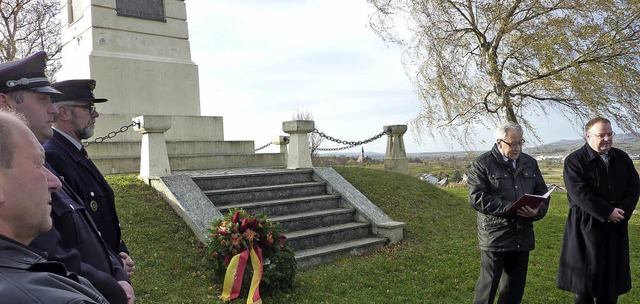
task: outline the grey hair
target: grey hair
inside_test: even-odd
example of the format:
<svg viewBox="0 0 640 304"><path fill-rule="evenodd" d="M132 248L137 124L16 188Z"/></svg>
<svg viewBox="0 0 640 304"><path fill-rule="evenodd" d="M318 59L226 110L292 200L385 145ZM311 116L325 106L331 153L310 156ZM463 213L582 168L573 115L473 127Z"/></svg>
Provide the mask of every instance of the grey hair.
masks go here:
<svg viewBox="0 0 640 304"><path fill-rule="evenodd" d="M518 124L513 122L505 122L496 129L494 133L494 136L496 140L503 139L505 139L508 132L515 131L522 133L523 133L523 129L522 129L521 125Z"/></svg>
<svg viewBox="0 0 640 304"><path fill-rule="evenodd" d="M5 93L7 95L14 99L16 102L16 104L22 104L24 101L24 92L21 90L17 91L13 91Z"/></svg>

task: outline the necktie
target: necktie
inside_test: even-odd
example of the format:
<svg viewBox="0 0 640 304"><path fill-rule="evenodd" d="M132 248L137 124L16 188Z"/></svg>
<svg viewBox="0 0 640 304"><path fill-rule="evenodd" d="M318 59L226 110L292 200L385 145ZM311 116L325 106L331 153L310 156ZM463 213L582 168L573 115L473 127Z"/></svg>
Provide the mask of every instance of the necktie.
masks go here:
<svg viewBox="0 0 640 304"><path fill-rule="evenodd" d="M516 164L515 160L511 159L508 159L509 164L510 164L513 169L516 169Z"/></svg>
<svg viewBox="0 0 640 304"><path fill-rule="evenodd" d="M88 153L87 152L83 146L80 150L80 152L85 158L89 159Z"/></svg>
<svg viewBox="0 0 640 304"><path fill-rule="evenodd" d="M609 159L609 155L605 153L606 154L600 154L600 156L603 161L603 164L604 162L606 168L608 169Z"/></svg>

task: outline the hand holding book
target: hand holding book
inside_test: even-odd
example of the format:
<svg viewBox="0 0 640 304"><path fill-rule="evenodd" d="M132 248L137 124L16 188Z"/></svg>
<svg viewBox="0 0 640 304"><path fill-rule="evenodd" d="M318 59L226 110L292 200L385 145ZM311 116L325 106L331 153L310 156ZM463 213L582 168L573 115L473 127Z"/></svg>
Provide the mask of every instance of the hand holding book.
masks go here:
<svg viewBox="0 0 640 304"><path fill-rule="evenodd" d="M519 212L517 211L526 206L530 207L532 209L537 209L543 202L547 200L552 192L556 189L556 185L552 185L546 193L542 195L526 194L522 196L508 208L507 213L513 214Z"/></svg>

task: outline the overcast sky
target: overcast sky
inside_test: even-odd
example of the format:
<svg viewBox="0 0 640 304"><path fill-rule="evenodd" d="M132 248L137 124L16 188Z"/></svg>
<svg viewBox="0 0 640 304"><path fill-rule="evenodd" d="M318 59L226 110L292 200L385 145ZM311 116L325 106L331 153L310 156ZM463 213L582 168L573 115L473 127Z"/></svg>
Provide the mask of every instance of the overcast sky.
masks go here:
<svg viewBox="0 0 640 304"><path fill-rule="evenodd" d="M401 48L384 43L369 27L369 17L374 11L365 0L237 0L187 0L186 5L193 61L199 66L201 105L203 115L224 116L225 140L254 140L257 148L269 142L273 135L285 135L282 131L282 122L293 118L297 112L311 113L319 130L335 138L351 141L365 140L381 132L384 125L407 124L419 113L420 103L401 65ZM578 138L578 132L560 119L553 122L542 119L539 123L539 132L545 142ZM459 145L449 148L444 144L448 139L422 137L422 144L416 143L416 134L410 129L405 136L405 145L408 153L459 150ZM364 146L365 151L385 153L386 136ZM492 131L488 130L477 136L492 142ZM320 147L327 148L341 146L325 140ZM490 149L490 144L478 145L479 150ZM276 147L269 147L261 152L276 152ZM360 147L346 151L360 152Z"/></svg>

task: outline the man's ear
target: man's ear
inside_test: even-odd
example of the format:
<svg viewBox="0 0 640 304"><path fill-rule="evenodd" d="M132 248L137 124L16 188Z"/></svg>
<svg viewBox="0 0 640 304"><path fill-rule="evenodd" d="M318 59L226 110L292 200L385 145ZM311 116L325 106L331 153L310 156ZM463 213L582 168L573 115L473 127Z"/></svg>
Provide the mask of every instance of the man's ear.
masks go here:
<svg viewBox="0 0 640 304"><path fill-rule="evenodd" d="M7 95L4 93L0 93L0 109L5 110L14 110L14 106L13 108L10 102L11 98Z"/></svg>
<svg viewBox="0 0 640 304"><path fill-rule="evenodd" d="M55 118L56 120L67 121L71 119L71 117L70 108L63 106L59 106L61 107L57 107L58 111L58 112L55 116Z"/></svg>
<svg viewBox="0 0 640 304"><path fill-rule="evenodd" d="M0 205L2 205L5 201L6 198L5 197L3 187L4 186L0 185Z"/></svg>

